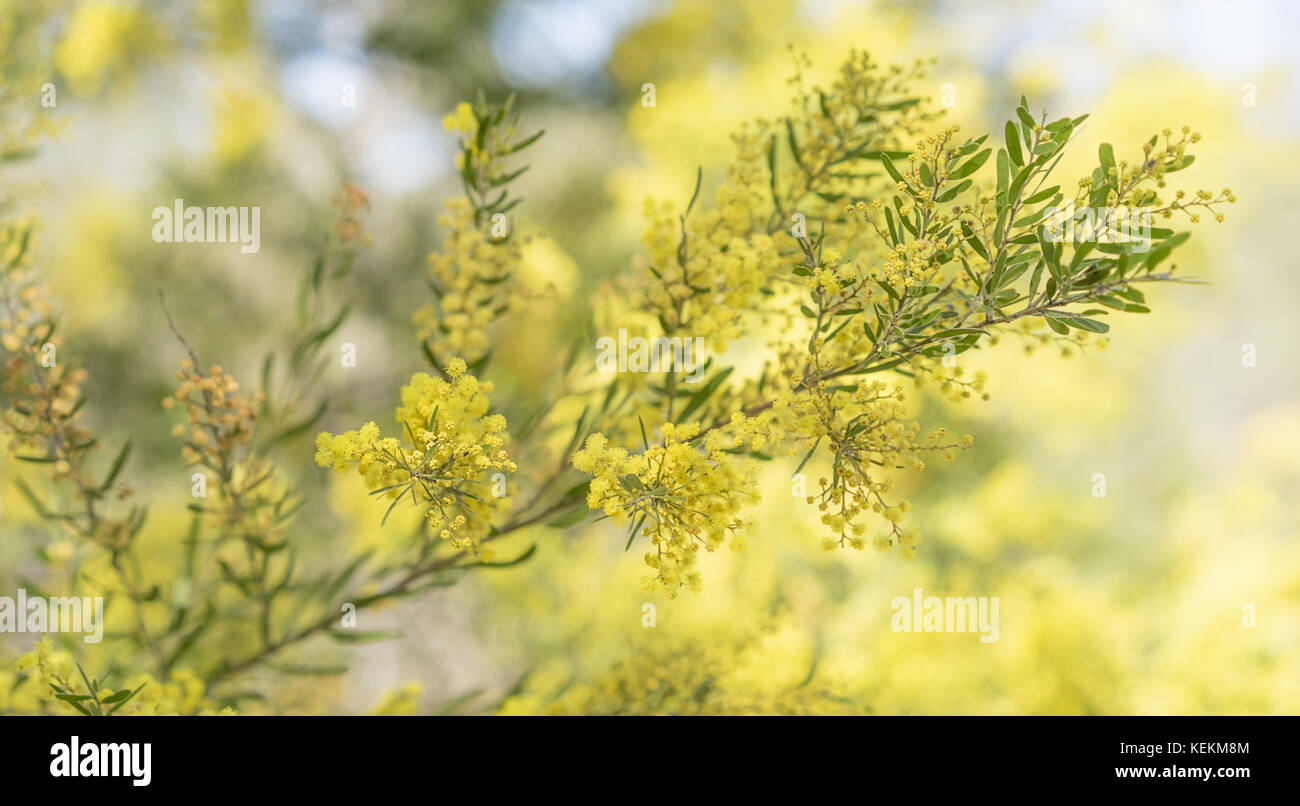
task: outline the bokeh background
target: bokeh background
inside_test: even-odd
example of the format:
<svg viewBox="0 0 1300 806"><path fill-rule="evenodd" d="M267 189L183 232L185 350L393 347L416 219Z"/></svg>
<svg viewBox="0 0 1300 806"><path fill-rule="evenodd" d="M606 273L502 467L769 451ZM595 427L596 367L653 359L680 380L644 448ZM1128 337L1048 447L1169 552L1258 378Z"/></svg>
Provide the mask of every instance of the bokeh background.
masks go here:
<svg viewBox="0 0 1300 806"><path fill-rule="evenodd" d="M345 180L369 192L372 244L333 294L354 312L334 341L357 344L358 367L329 369L320 380L332 432L388 417L399 385L424 366L410 317L424 300L425 255L438 244L441 200L460 191L443 116L480 89L496 100L514 91L528 124L548 131L530 151L519 213L541 235L528 246L527 272L560 292L504 324L490 371L499 405L516 422L534 406L592 300L634 264L647 194L686 204L700 164L708 190L730 155L729 131L745 119L785 109L792 46L813 56L813 76L827 76L854 46L885 62L936 59L919 92L952 100L947 114L969 134L999 130L1021 94L1055 115L1092 113L1063 173L1084 176L1103 140L1131 152L1158 130L1187 124L1203 135L1194 168L1177 177L1191 189L1231 187L1240 199L1223 224L1199 224L1178 265L1209 284L1151 289L1149 316L1114 317L1108 350L1027 355L1017 338L962 357L990 374L988 403L920 402L922 422L941 422L978 440L959 460L905 481L925 540L918 557L822 551L816 512L790 495L790 465L767 466L758 529L745 552L704 558L705 591L671 601L639 590L640 558L600 524L569 535L542 526L512 541L539 544L533 559L362 617L365 629L400 628L403 637L347 651L349 672L325 678L253 677L270 713L656 710L693 702L767 712L809 708L883 713L1297 713L1300 704L1300 400L1294 200L1300 166L1300 9L1290 2L726 2L578 0L306 2L195 0L189 2L0 0L0 43L38 19L58 100L37 157L6 169L6 197L40 221L40 259L63 311L64 344L91 372L89 418L109 441L134 440L131 483L154 508L149 530L159 540L183 533L190 481L160 408L180 354L156 301L159 290L200 355L254 378L264 354L292 343L294 293L332 219L330 200ZM359 483L316 471L307 435L277 447L277 461L309 499L293 539L323 558L390 539ZM179 196L194 205L261 205L262 251L152 243L150 210ZM983 645L973 634L892 632L890 600L917 588L932 596L999 596L1000 641ZM0 589L13 590L59 542L7 481L0 489ZM29 648L31 636L2 635L4 656ZM644 83L655 83L655 107L640 104ZM642 626L644 603L656 605L655 627ZM1095 473L1106 474L1106 497L1093 496Z"/></svg>

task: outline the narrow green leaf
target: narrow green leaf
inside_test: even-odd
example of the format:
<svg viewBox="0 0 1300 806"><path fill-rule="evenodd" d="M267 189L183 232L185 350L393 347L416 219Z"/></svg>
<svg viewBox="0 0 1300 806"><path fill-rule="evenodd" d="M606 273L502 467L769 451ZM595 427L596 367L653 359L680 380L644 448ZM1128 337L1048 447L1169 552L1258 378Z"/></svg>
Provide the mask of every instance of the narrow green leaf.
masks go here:
<svg viewBox="0 0 1300 806"><path fill-rule="evenodd" d="M558 529L562 529L570 527L577 524L585 519L588 514L588 510L585 505L583 506L546 522L546 525Z"/></svg>
<svg viewBox="0 0 1300 806"><path fill-rule="evenodd" d="M733 371L734 367L728 367L718 373L701 389L693 396L677 418L678 423L686 422L688 417L702 407Z"/></svg>
<svg viewBox="0 0 1300 806"><path fill-rule="evenodd" d="M960 180L974 173L987 162L992 153L992 148L981 151L950 173L949 178L952 181Z"/></svg>
<svg viewBox="0 0 1300 806"><path fill-rule="evenodd" d="M1024 158L1021 151L1019 132L1013 121L1006 121L1004 133L1007 151L1012 162L1017 167L1024 166Z"/></svg>
<svg viewBox="0 0 1300 806"><path fill-rule="evenodd" d="M1111 175L1111 171L1116 168L1116 163L1113 152L1113 146L1109 143L1102 143L1099 147L1099 161L1104 174L1108 179Z"/></svg>

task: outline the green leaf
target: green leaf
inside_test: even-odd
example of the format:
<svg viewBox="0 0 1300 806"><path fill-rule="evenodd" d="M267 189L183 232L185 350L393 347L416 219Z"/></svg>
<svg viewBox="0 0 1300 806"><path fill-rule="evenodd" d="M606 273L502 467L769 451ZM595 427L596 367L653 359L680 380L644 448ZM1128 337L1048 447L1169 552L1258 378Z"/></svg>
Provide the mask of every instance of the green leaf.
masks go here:
<svg viewBox="0 0 1300 806"><path fill-rule="evenodd" d="M1095 242L1083 242L1077 247L1070 263L1068 272L1071 276L1076 273L1083 260L1086 256L1096 246Z"/></svg>
<svg viewBox="0 0 1300 806"><path fill-rule="evenodd" d="M362 644L391 639L402 635L399 631L392 630L370 631L360 631L342 628L329 628L327 631L330 637L342 643Z"/></svg>
<svg viewBox="0 0 1300 806"><path fill-rule="evenodd" d="M500 561L481 561L474 567L493 568L506 568L516 566L525 562L534 556L537 550L537 544L533 543L520 555L510 560Z"/></svg>
<svg viewBox="0 0 1300 806"><path fill-rule="evenodd" d="M1063 317L1064 321L1071 326L1078 329L1096 333L1106 333L1109 329L1109 325L1105 323L1094 320L1081 317Z"/></svg>
<svg viewBox="0 0 1300 806"><path fill-rule="evenodd" d="M290 362L293 367L300 367L306 359L312 355L322 344L340 328L351 310L346 304L337 314L333 320L309 334L306 338L297 345L291 355Z"/></svg>
<svg viewBox="0 0 1300 806"><path fill-rule="evenodd" d="M1057 185L1038 192L1026 199L1024 203L1027 205L1038 203L1052 197L1060 190L1060 186Z"/></svg>
<svg viewBox="0 0 1300 806"><path fill-rule="evenodd" d="M886 154L881 154L881 161L883 166L888 174L897 182L907 184L902 175L894 165L892 159Z"/></svg>
<svg viewBox="0 0 1300 806"><path fill-rule="evenodd" d="M1044 265L1044 261L1039 261L1035 266L1031 276L1028 295L1032 297L1037 295L1039 285L1042 271Z"/></svg>
<svg viewBox="0 0 1300 806"><path fill-rule="evenodd" d="M820 444L822 437L819 436L817 440L813 444L805 455L792 475L796 475L800 473L804 467L814 454Z"/></svg>
<svg viewBox="0 0 1300 806"><path fill-rule="evenodd" d="M290 439L310 429L323 415L327 407L327 400L322 400L313 413L301 421L284 429L273 437L272 442L277 443Z"/></svg>
<svg viewBox="0 0 1300 806"><path fill-rule="evenodd" d="M1007 151L1012 162L1015 166L1019 167L1024 165L1024 159L1021 151L1019 133L1013 121L1006 121L1004 133Z"/></svg>
<svg viewBox="0 0 1300 806"><path fill-rule="evenodd" d="M1021 169L1013 179L1007 191L1007 201L1009 203L1017 197L1021 189L1034 171L1034 166L1030 165Z"/></svg>
<svg viewBox="0 0 1300 806"><path fill-rule="evenodd" d="M694 190L685 212L683 216L688 216L697 200L700 191L702 180L702 166L697 166L697 179Z"/></svg>
<svg viewBox="0 0 1300 806"><path fill-rule="evenodd" d="M949 180L954 181L959 180L971 175L987 162L992 152L991 148L979 152L949 174Z"/></svg>
<svg viewBox="0 0 1300 806"><path fill-rule="evenodd" d="M568 513L559 516L547 522L546 525L557 529L562 529L570 527L584 520L588 514L588 510L585 505Z"/></svg>
<svg viewBox="0 0 1300 806"><path fill-rule="evenodd" d="M789 147L796 164L802 167L802 162L791 119L788 116L785 120L786 124L788 141Z"/></svg>
<svg viewBox="0 0 1300 806"><path fill-rule="evenodd" d="M638 518L629 529L627 542L625 546L625 552L629 550L631 546L648 516L648 512L643 511Z"/></svg>
<svg viewBox="0 0 1300 806"><path fill-rule="evenodd" d="M123 689L105 697L101 701L102 704L109 705L127 701L132 696L133 692L129 689Z"/></svg>
<svg viewBox="0 0 1300 806"><path fill-rule="evenodd" d="M1043 232L1044 228L1041 227L1037 229L1037 234L1041 250L1044 258L1050 271L1054 277L1060 278L1062 274L1059 262L1059 254L1055 245L1049 242Z"/></svg>
<svg viewBox="0 0 1300 806"><path fill-rule="evenodd" d="M941 203L946 203L952 200L969 188L972 184L972 180L966 179L938 196L935 201Z"/></svg>
<svg viewBox="0 0 1300 806"><path fill-rule="evenodd" d="M1022 96L1020 105L1016 110L1016 115L1023 125L1027 134L1033 131L1034 127L1038 124L1030 114L1027 107L1027 100Z"/></svg>
<svg viewBox="0 0 1300 806"><path fill-rule="evenodd" d="M1125 288L1119 289L1115 292L1117 295L1136 303L1146 303L1145 296L1138 288L1131 286L1126 286Z"/></svg>
<svg viewBox="0 0 1300 806"><path fill-rule="evenodd" d="M961 224L963 234L967 242L976 253L987 262L990 259L988 253L971 228L963 221Z"/></svg>
<svg viewBox="0 0 1300 806"><path fill-rule="evenodd" d="M521 141L511 146L508 151L503 152L509 154L518 153L534 143L542 137L545 133L545 129L542 129Z"/></svg>
<svg viewBox="0 0 1300 806"><path fill-rule="evenodd" d="M489 179L489 186L494 187L505 185L513 181L531 168L526 165L517 170L495 178Z"/></svg>
<svg viewBox="0 0 1300 806"><path fill-rule="evenodd" d="M1049 211L1049 207L1044 207L1031 212L1027 215L1015 220L1012 224L1013 228L1022 228L1034 224L1044 217Z"/></svg>
<svg viewBox="0 0 1300 806"><path fill-rule="evenodd" d="M686 422L688 417L704 405L713 394L733 371L734 367L728 367L718 373L701 389L693 395L687 405L676 419L677 424Z"/></svg>
<svg viewBox="0 0 1300 806"><path fill-rule="evenodd" d="M1116 168L1116 162L1114 157L1112 144L1106 143L1102 143L1099 147L1099 161L1104 174L1107 179L1111 176L1110 172Z"/></svg>
<svg viewBox="0 0 1300 806"><path fill-rule="evenodd" d="M81 704L81 700L90 699L90 697L65 694L56 694L55 697L67 703L73 707L79 712L84 715L89 716L93 715L86 707Z"/></svg>
<svg viewBox="0 0 1300 806"><path fill-rule="evenodd" d="M109 716L126 704L140 692L148 683L142 683L142 684L135 689L126 693L126 695L119 700L113 701L113 706L108 712ZM104 700L106 704L118 697L123 692L119 692L108 699Z"/></svg>
<svg viewBox="0 0 1300 806"><path fill-rule="evenodd" d="M347 667L341 664L327 665L285 664L267 664L273 669L287 674L299 676L333 676L347 673Z"/></svg>
<svg viewBox="0 0 1300 806"><path fill-rule="evenodd" d="M482 689L473 689L455 697L440 705L432 715L435 716L450 716L455 712L463 705L484 694Z"/></svg>
<svg viewBox="0 0 1300 806"><path fill-rule="evenodd" d="M769 172L769 181L770 191L773 199L777 204L778 210L780 205L777 197L776 180L775 154L776 148L776 135L773 134L770 141L767 156L767 161Z"/></svg>
<svg viewBox="0 0 1300 806"><path fill-rule="evenodd" d="M908 157L911 152L900 150L865 150L856 155L863 159L868 159L883 160L884 158L895 159L900 159Z"/></svg>
<svg viewBox="0 0 1300 806"><path fill-rule="evenodd" d="M917 238L918 234L916 227L909 221L907 216L903 212L904 203L900 196L895 195L892 200L894 206L898 213L900 225L913 236Z"/></svg>
<svg viewBox="0 0 1300 806"><path fill-rule="evenodd" d="M1153 271L1162 261L1168 257L1172 250L1171 244L1167 240L1151 250L1148 254L1145 264L1148 271Z"/></svg>
<svg viewBox="0 0 1300 806"><path fill-rule="evenodd" d="M997 203L999 207L1004 206L1007 202L1006 198L1007 190L1010 180L1010 166L1007 153L1005 149L999 149L996 162L997 172Z"/></svg>
<svg viewBox="0 0 1300 806"><path fill-rule="evenodd" d="M45 519L49 519L51 514L40 501L28 485L21 479L17 479L15 484L23 495L39 516Z"/></svg>
<svg viewBox="0 0 1300 806"><path fill-rule="evenodd" d="M891 208L885 206L886 221L892 244L896 246L903 241L901 232L896 229L894 215Z"/></svg>
<svg viewBox="0 0 1300 806"><path fill-rule="evenodd" d="M338 574L326 590L324 594L325 599L331 599L340 592L350 579L356 572L371 556L373 552L367 551L354 558L345 569Z"/></svg>
<svg viewBox="0 0 1300 806"><path fill-rule="evenodd" d="M573 433L569 442L561 455L566 457L570 456L581 440L587 415L590 409L590 405L586 405L578 419Z"/></svg>

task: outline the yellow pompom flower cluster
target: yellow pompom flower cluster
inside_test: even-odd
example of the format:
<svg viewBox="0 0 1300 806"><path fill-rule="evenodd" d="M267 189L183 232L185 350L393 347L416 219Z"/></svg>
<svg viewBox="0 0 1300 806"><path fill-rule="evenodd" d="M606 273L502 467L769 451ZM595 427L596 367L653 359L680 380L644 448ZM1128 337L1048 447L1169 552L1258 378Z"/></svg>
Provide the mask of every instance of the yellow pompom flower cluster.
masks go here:
<svg viewBox="0 0 1300 806"><path fill-rule="evenodd" d="M223 536L238 540L218 540L215 558L225 577L246 590L264 589L271 574L271 556L285 547L283 536L293 492L274 464L251 448L258 419L257 408L265 399L261 392L251 396L241 395L238 381L217 364L205 373L197 369L193 353L183 358L177 376L181 382L174 394L161 401L164 408L170 410L183 405L187 422L174 425L172 434L182 440L182 455L191 466L205 468L216 490L201 510L203 518ZM291 551L283 555L284 573L292 571Z"/></svg>
<svg viewBox="0 0 1300 806"><path fill-rule="evenodd" d="M340 212L334 228L340 245L344 250L357 246L369 246L373 239L365 230L361 215L370 205L369 195L360 187L346 182L334 200L334 205Z"/></svg>
<svg viewBox="0 0 1300 806"><path fill-rule="evenodd" d="M85 467L100 442L80 420L88 372L59 355L60 340L46 286L35 279L31 270L31 226L24 221L0 227L0 390L6 401L0 412L0 426L8 436L7 447L12 454L45 466L53 482L69 482L86 506L76 518L59 518L60 527L112 550L123 546L131 531L142 523L138 509L131 519L109 518L99 505L116 474L100 482ZM30 494L28 499L44 518L51 514ZM117 497L126 499L132 490L118 483Z"/></svg>
<svg viewBox="0 0 1300 806"><path fill-rule="evenodd" d="M789 455L797 455L796 445L802 445L810 454L825 442L832 459L832 478L820 478L818 493L806 496L806 503L816 505L831 535L822 542L826 550L847 546L860 550L867 546L868 515L877 514L885 521L886 532L872 540L872 545L881 551L900 544L906 557L913 556L919 536L901 525L902 515L910 509L909 502L892 503L885 499L895 481L883 473L892 470L923 470L923 454L938 453L950 460L957 451L974 443L969 435L956 442L946 442L947 428L938 428L920 438L920 424L908 420L909 411L901 382L892 387L877 380L860 382L850 391L830 389L823 381L810 390L783 394L776 399L771 409L753 417L735 412L729 424L739 446L745 444L756 450L767 444L789 443Z"/></svg>
<svg viewBox="0 0 1300 806"><path fill-rule="evenodd" d="M661 426L662 441L636 454L610 444L604 434L590 434L583 448L573 454L571 461L575 469L591 475L587 503L592 510L602 510L618 525L630 525L632 536L647 535L653 550L644 555L646 563L657 573L642 578L643 589L663 589L671 599L684 587L697 592L702 584L696 565L699 549L713 551L725 543L735 550L744 548L744 534L751 525L737 516L743 505L758 502L755 486L756 462L726 453L721 433L711 431L697 445L691 443L699 434L699 424L665 424Z"/></svg>
<svg viewBox="0 0 1300 806"><path fill-rule="evenodd" d="M0 388L9 398L10 404L3 412L4 430L11 435L10 450L51 463L53 481L69 479L92 488L95 481L81 468L81 460L86 448L97 445L90 431L77 423L78 402L82 399L82 388L88 376L85 370L79 367L40 366L43 345L16 342L22 338L13 334L22 330L21 326L1 337L9 354L0 374ZM58 342L44 342L52 347Z"/></svg>
<svg viewBox="0 0 1300 806"><path fill-rule="evenodd" d="M513 284L506 282L521 264L524 240L519 238L496 239L476 222L476 210L465 197L457 197L446 202L446 210L439 218L439 223L447 233L439 249L428 256L428 266L437 301L421 308L414 315L418 338L425 343L441 367L455 355L472 362L484 356L489 348L488 326L514 303Z"/></svg>
<svg viewBox="0 0 1300 806"><path fill-rule="evenodd" d="M456 157L456 169L480 180L490 182L504 177L506 170L501 158L512 151L510 141L517 134L513 123L503 123L504 115L498 118L495 109L484 109L482 123L475 113L474 105L468 102L460 102L454 112L443 117L444 128L451 133L460 135L461 150ZM479 135L480 128L482 132L481 143Z"/></svg>
<svg viewBox="0 0 1300 806"><path fill-rule="evenodd" d="M1192 223L1200 223L1199 209L1210 213L1218 223L1225 219L1218 207L1236 202L1236 195L1227 186L1217 193L1207 189L1197 190L1189 196L1184 190L1176 190L1170 200L1160 193L1168 184L1167 174L1181 170L1193 162L1194 156L1187 153L1188 147L1199 142L1202 136L1184 124L1179 140L1173 139L1174 132L1167 127L1143 145L1141 159L1133 163L1121 159L1107 171L1105 179L1113 181L1115 186L1108 191L1104 200L1107 205L1145 207L1150 208L1150 213L1168 219L1181 212ZM1076 204L1083 205L1101 172L1080 180ZM1108 222L1099 223L1099 235L1111 235Z"/></svg>
<svg viewBox="0 0 1300 806"><path fill-rule="evenodd" d="M389 511L406 495L417 505L427 506L426 516L434 533L457 548L480 553L479 540L489 532L491 515L500 507L504 496L493 496L492 474L513 472L517 469L506 451L506 420L501 414L488 414L492 385L467 374L464 359L453 358L446 369L450 381L417 372L401 391L401 403L395 414L406 440L383 436L372 421L360 429L336 435L322 431L316 439L316 464L344 472L355 468L373 494L392 499Z"/></svg>
<svg viewBox="0 0 1300 806"><path fill-rule="evenodd" d="M443 117L443 126L447 131L464 134L473 134L477 128L477 120L473 112L472 105L468 102L460 102L454 111Z"/></svg>
<svg viewBox="0 0 1300 806"><path fill-rule="evenodd" d="M820 493L807 497L823 514L821 519L834 536L824 540L824 548L830 549L847 544L858 550L864 549L867 524L861 518L868 512L880 515L887 524L887 532L873 539L873 547L883 551L896 544L903 546L905 556L913 556L918 539L914 531L906 530L901 525L902 517L911 507L906 500L893 505L883 497L893 487L893 479L880 477L872 468L922 470L926 466L921 454L938 453L951 460L956 449L967 447L974 441L968 436L958 442L944 443L948 429L940 427L919 438L920 424L906 421L909 413L901 383L891 389L881 381L859 383L844 405L831 408L824 397L812 396L803 403L811 404L823 421L832 424L827 433L832 460L832 479L819 479Z"/></svg>
<svg viewBox="0 0 1300 806"><path fill-rule="evenodd" d="M808 87L803 70L812 66L812 59L805 53L794 53L795 71L788 82L795 90L793 102L800 113L790 119L797 136L801 168L789 174L792 196L842 189L842 177L836 175L835 168L844 166L844 155L869 137L870 148L889 149L897 147L900 135L914 134L938 115L911 96L914 84L925 77L927 64L919 59L909 66L895 65L886 67L875 62L866 51L853 50L842 64L834 81L827 87Z"/></svg>
<svg viewBox="0 0 1300 806"><path fill-rule="evenodd" d="M714 198L716 206L701 215L683 217L674 204L647 200L645 210L648 224L643 236L655 281L644 291L640 306L657 317L669 334L685 332L708 340L712 348L719 351L740 335L742 314L754 309L761 290L782 266L774 239L768 230L771 202L763 132L747 127L732 137L739 153L729 169L728 181L716 190Z"/></svg>
<svg viewBox="0 0 1300 806"><path fill-rule="evenodd" d="M124 681L124 688L139 692L118 711L119 715L163 716L234 716L237 712L231 707L220 708L206 696L207 686L204 680L190 669L177 669L170 674L167 680L159 682L147 674L136 675Z"/></svg>
<svg viewBox="0 0 1300 806"><path fill-rule="evenodd" d="M902 292L905 288L923 286L933 279L939 268L934 258L939 249L936 244L926 241L914 241L904 244L900 244L887 254L876 276L877 279L890 285L897 291Z"/></svg>
<svg viewBox="0 0 1300 806"><path fill-rule="evenodd" d="M54 325L54 314L48 299L48 289L30 276L30 229L22 223L5 226L0 232L0 345L4 354L0 372L0 388L9 404L3 411L3 430L10 435L9 450L51 462L54 480L71 478L92 487L95 482L79 468L86 447L95 444L90 431L77 424L77 411L87 371L59 361L57 351L62 342Z"/></svg>
<svg viewBox="0 0 1300 806"><path fill-rule="evenodd" d="M162 401L163 408L170 410L179 404L185 406L189 428L182 424L174 425L172 434L185 442L181 453L190 464L200 464L216 469L228 464L230 455L236 446L248 444L252 437L257 416L255 405L261 401L260 393L251 399L239 394L239 383L219 365L213 365L206 374L196 368L192 357L182 358L177 378L181 383L173 394Z"/></svg>
<svg viewBox="0 0 1300 806"><path fill-rule="evenodd" d="M509 281L521 264L526 238L516 237L508 213L522 200L510 197L510 183L526 170L526 166L508 173L506 160L539 139L542 131L516 141L518 119L512 115L513 96L501 105L462 103L444 119L444 127L460 136L460 151L456 160L466 195L448 201L438 223L448 232L440 248L429 255L430 287L438 301L417 311L414 318L422 344L437 366L444 366L455 355L474 363L489 352L488 326L516 302L517 293Z"/></svg>
<svg viewBox="0 0 1300 806"><path fill-rule="evenodd" d="M15 671L24 676L10 685L8 711L22 713L60 714L169 715L234 715L235 711L228 707L219 710L205 695L207 687L202 679L189 668L174 669L165 681L161 683L148 674L135 675L124 680L122 688L117 690L102 686L100 680L84 676L69 651L55 648L47 635L41 639L31 651L20 656L15 663ZM75 703L55 697L56 693L82 698Z"/></svg>
<svg viewBox="0 0 1300 806"><path fill-rule="evenodd" d="M57 684L61 680L65 681L74 677L76 672L75 665L71 655L65 651L56 651L49 636L43 636L32 650L22 655L17 659L15 668L19 671L35 672L37 681L44 687L48 687L51 683Z"/></svg>
<svg viewBox="0 0 1300 806"><path fill-rule="evenodd" d="M968 375L964 367L955 363L951 366L945 366L943 361L914 355L908 364L914 375L915 385L919 388L925 385L927 378L933 382L939 394L951 401L958 402L975 397L987 401L991 397L985 390L988 378L986 370L978 370Z"/></svg>

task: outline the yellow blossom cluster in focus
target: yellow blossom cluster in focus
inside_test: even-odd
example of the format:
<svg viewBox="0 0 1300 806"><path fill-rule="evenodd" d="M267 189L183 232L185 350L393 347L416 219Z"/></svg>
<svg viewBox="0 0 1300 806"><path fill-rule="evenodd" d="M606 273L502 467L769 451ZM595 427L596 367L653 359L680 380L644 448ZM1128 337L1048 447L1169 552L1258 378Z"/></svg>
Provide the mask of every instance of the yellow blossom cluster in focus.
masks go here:
<svg viewBox="0 0 1300 806"><path fill-rule="evenodd" d="M493 240L489 232L476 224L475 209L465 197L456 197L446 202L446 210L439 218L439 223L447 232L441 247L428 256L429 273L438 291L436 301L417 310L414 316L418 339L427 345L440 366L455 356L461 356L472 363L488 353L490 342L487 327L511 305L514 293L512 284L504 282L516 271L522 259L523 240L514 238L499 242Z"/></svg>
<svg viewBox="0 0 1300 806"><path fill-rule="evenodd" d="M512 473L517 469L506 449L506 421L503 415L489 413L491 382L481 382L466 372L465 360L454 357L447 368L450 381L417 372L403 389L396 417L406 440L383 436L373 421L355 430L336 435L323 431L316 437L316 464L344 473L355 468L373 494L386 496L394 507L405 495L420 506L427 506L426 517L434 533L457 548L479 553L479 541L489 532L491 515L499 508L503 496L493 495L491 474Z"/></svg>
<svg viewBox="0 0 1300 806"><path fill-rule="evenodd" d="M600 509L618 525L630 525L632 536L647 535L652 547L644 562L657 572L642 579L644 589L662 588L671 598L683 587L697 592L702 584L696 565L699 548L711 552L726 543L734 550L742 549L748 523L738 516L743 505L758 502L755 486L756 461L727 454L722 433L715 431L705 434L699 447L691 443L699 434L699 424L675 425L669 422L661 426L662 442L647 447L642 453L630 454L626 449L610 445L604 434L591 434L582 449L572 455L573 467L592 476L587 499L590 509Z"/></svg>

